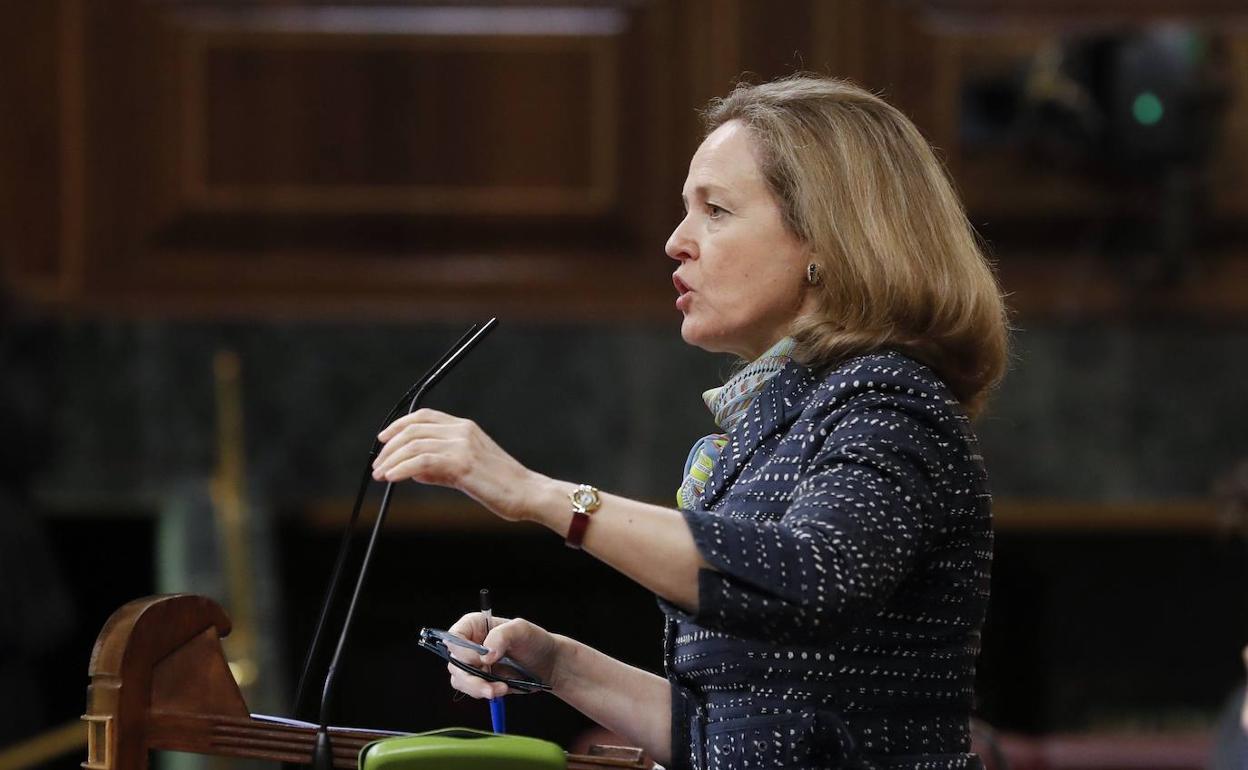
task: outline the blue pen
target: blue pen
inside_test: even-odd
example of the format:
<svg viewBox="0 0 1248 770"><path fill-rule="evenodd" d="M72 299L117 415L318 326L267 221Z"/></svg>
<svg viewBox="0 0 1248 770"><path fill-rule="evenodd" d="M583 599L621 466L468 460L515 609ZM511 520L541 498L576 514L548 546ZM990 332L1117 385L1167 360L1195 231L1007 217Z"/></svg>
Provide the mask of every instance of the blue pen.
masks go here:
<svg viewBox="0 0 1248 770"><path fill-rule="evenodd" d="M506 732L505 707L502 696L489 699L492 728L495 733L501 734ZM480 589L480 605L486 621L486 631L488 636L492 618L492 604L488 589Z"/></svg>

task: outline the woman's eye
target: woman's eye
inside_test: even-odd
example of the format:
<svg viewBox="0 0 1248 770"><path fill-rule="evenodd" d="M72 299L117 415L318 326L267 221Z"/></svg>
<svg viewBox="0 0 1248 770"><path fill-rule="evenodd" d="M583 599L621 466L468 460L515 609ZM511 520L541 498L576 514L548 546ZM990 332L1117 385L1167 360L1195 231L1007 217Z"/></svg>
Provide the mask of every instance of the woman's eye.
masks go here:
<svg viewBox="0 0 1248 770"><path fill-rule="evenodd" d="M714 204L707 204L708 215L713 219L718 219L722 214L727 213L726 210Z"/></svg>

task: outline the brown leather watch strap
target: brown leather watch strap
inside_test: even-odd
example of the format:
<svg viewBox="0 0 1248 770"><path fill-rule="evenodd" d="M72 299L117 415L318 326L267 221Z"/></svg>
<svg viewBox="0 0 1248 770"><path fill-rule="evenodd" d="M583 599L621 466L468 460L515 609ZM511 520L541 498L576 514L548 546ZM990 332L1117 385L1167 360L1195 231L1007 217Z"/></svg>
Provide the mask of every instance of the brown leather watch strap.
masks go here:
<svg viewBox="0 0 1248 770"><path fill-rule="evenodd" d="M581 512L574 512L565 540L565 544L569 547L576 549L580 549L585 535L590 518L589 514Z"/></svg>
<svg viewBox="0 0 1248 770"><path fill-rule="evenodd" d="M578 484L569 494L569 499L572 505L573 515L565 540L566 545L572 548L581 549L590 516L599 508L600 500L598 489L586 484Z"/></svg>

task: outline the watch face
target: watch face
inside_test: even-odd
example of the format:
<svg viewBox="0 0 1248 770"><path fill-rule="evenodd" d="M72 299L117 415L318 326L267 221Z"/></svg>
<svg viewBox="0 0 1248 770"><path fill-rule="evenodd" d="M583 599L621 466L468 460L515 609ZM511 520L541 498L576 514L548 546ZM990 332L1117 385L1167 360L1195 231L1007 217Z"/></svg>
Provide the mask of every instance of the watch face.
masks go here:
<svg viewBox="0 0 1248 770"><path fill-rule="evenodd" d="M575 489L572 495L573 504L580 510L587 511L597 503L597 496L594 489L582 486Z"/></svg>

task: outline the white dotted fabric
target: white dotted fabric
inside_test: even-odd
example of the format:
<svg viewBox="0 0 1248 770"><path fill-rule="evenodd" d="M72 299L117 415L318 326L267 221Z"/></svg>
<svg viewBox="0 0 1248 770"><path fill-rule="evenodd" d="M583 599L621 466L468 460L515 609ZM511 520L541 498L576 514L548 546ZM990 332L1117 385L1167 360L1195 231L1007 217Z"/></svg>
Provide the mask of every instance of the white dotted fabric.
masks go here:
<svg viewBox="0 0 1248 770"><path fill-rule="evenodd" d="M660 599L667 618L665 663L673 688L673 768L931 768L980 768L979 759L967 753L975 660L988 597L992 542L990 504L982 461L963 410L930 369L894 351L853 358L822 377L793 362L771 381L730 435L696 509L683 512L700 551L712 568L699 574L699 610L693 617Z"/></svg>

